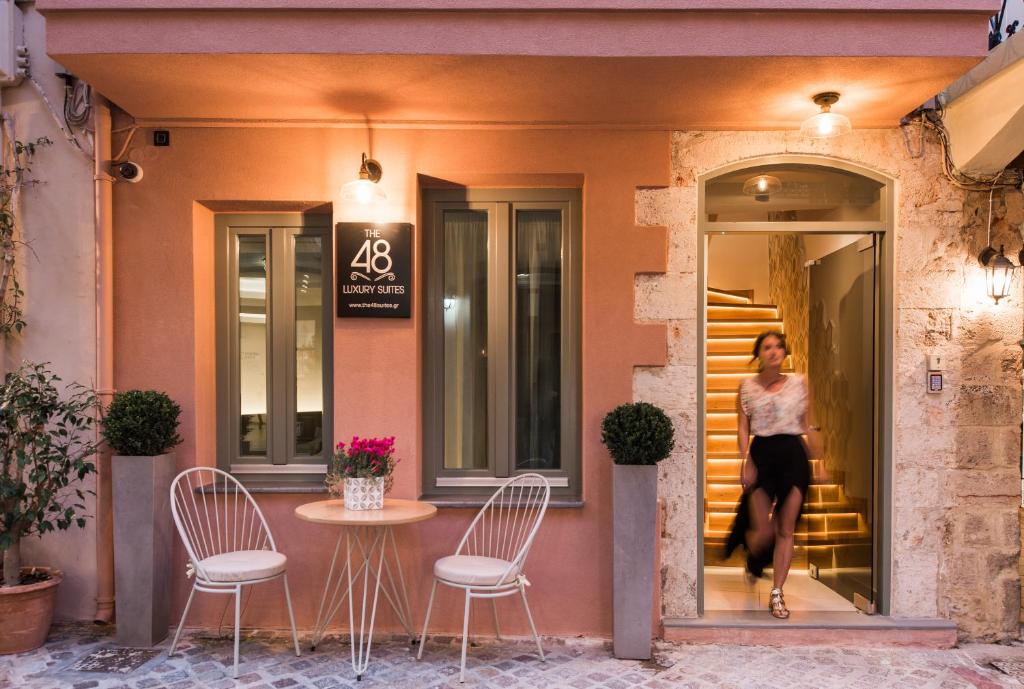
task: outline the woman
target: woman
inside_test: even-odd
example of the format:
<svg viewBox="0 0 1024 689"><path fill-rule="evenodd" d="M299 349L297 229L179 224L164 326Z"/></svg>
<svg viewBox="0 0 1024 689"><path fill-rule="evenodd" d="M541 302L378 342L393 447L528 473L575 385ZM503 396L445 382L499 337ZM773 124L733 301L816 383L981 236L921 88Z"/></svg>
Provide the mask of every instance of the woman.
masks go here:
<svg viewBox="0 0 1024 689"><path fill-rule="evenodd" d="M773 586L769 600L769 611L776 618L785 619L790 616L783 597L783 586L786 580L794 552L794 531L802 510L810 479L810 457L818 455L817 427L813 425L811 397L806 378L797 374L786 375L780 371L788 354L785 337L781 332L769 331L759 335L754 344L752 361L759 360L759 374L741 382L737 399L739 452L743 459L740 479L744 490L731 544L744 541L748 552L747 571L755 577L760 577L770 555L773 569Z"/></svg>

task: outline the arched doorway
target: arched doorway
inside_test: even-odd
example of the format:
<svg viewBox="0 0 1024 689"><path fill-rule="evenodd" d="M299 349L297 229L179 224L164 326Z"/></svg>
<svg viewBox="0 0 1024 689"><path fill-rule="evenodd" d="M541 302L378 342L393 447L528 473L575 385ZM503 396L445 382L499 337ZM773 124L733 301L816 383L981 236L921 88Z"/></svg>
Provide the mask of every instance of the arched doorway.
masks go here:
<svg viewBox="0 0 1024 689"><path fill-rule="evenodd" d="M743 580L742 557L724 558L721 550L740 494L735 402L739 381L756 372L750 361L753 342L760 331L778 328L786 332L792 348L787 370L806 375L814 394L814 406L826 446L823 458L816 460L787 589L800 591L788 599L795 610L884 612L888 611L891 417L893 184L890 178L847 162L818 156L790 155L745 160L699 177L698 258L700 297L698 368L698 423L700 564L699 610L763 610L771 580L751 586Z"/></svg>

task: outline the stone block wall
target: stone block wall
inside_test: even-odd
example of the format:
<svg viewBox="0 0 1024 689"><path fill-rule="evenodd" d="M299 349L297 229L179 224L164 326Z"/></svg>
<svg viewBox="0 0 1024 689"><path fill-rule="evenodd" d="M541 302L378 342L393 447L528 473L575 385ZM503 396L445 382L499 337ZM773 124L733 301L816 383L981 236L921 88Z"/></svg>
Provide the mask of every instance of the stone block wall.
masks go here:
<svg viewBox="0 0 1024 689"><path fill-rule="evenodd" d="M793 132L674 132L672 139L672 186L637 191L637 222L669 227L668 271L662 275L637 275L635 289L635 319L668 325L668 366L634 370L634 398L662 405L675 421L678 441L673 457L661 464L660 490L666 506L663 533L663 606L665 616L695 617L699 531L697 471L697 311L700 297L697 281L697 176L740 160L778 154L808 154L833 157L879 171L895 180L894 371L889 372L893 393L891 556L891 615L950 618L959 625L961 637L983 641L1016 637L1020 607L1019 553L1020 456L1022 299L1019 278L1014 295L995 306L984 294L984 275L975 258L984 244L988 195L961 191L943 176L939 144L930 139L922 157L908 155L900 130L863 130L832 141L808 141ZM1020 248L1024 203L1016 191L994 194L993 243L1015 253ZM939 395L925 394L925 353L942 354L947 362L946 389Z"/></svg>
<svg viewBox="0 0 1024 689"><path fill-rule="evenodd" d="M801 238L793 234L777 234L769 236L769 290L772 303L779 307L794 369L801 373L806 373L808 368L808 343L809 311L807 277L807 270L804 265L805 261L805 251Z"/></svg>

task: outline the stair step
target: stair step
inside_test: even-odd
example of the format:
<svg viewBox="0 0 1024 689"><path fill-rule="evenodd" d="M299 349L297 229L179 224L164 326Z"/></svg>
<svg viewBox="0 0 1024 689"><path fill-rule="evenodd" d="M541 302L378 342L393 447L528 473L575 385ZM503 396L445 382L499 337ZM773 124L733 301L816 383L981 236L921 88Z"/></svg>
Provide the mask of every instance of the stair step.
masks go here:
<svg viewBox="0 0 1024 689"><path fill-rule="evenodd" d="M707 304L707 321L736 320L761 319L778 319L779 315L777 307L770 305L755 304L733 305Z"/></svg>
<svg viewBox="0 0 1024 689"><path fill-rule="evenodd" d="M736 434L726 434L710 433L706 435L705 444L705 452L728 452L731 451L738 452Z"/></svg>
<svg viewBox="0 0 1024 689"><path fill-rule="evenodd" d="M706 366L707 372L733 371L740 370L745 371L749 375L753 374L757 372L757 365L756 361L750 361L751 357L747 354L731 355L713 354L709 354L706 359Z"/></svg>
<svg viewBox="0 0 1024 689"><path fill-rule="evenodd" d="M709 355L714 354L741 355L751 356L753 347L757 334L746 336L728 336L708 337L706 341L706 350Z"/></svg>
<svg viewBox="0 0 1024 689"><path fill-rule="evenodd" d="M736 456L736 449L734 445L732 452L724 452L708 453L706 462L705 475L707 481L717 483L739 483L739 475L742 459ZM812 486L823 485L842 485L838 477L833 475L831 483L825 483L817 484L812 482ZM817 464L822 461L814 458L811 462L812 475L821 468Z"/></svg>
<svg viewBox="0 0 1024 689"><path fill-rule="evenodd" d="M752 376L753 371L720 370L718 371L710 371L706 374L705 381L705 390L709 392L722 392L737 391L741 383ZM782 369L783 373L791 374L795 372L790 366Z"/></svg>
<svg viewBox="0 0 1024 689"><path fill-rule="evenodd" d="M851 508L839 484L815 484L808 487L807 504L836 511ZM726 503L732 507L738 502L742 492L742 488L738 482L724 482L710 479L707 484L706 496L710 507L711 503Z"/></svg>
<svg viewBox="0 0 1024 689"><path fill-rule="evenodd" d="M796 547L819 547L826 546L831 548L840 543L844 545L867 544L871 542L871 531L833 532L811 532L798 530L793 534ZM715 530L705 530L704 537L705 546L723 546L730 532L724 528Z"/></svg>
<svg viewBox="0 0 1024 689"><path fill-rule="evenodd" d="M705 429L708 431L729 431L736 432L738 424L737 414L732 411L727 412L708 412L706 415Z"/></svg>
<svg viewBox="0 0 1024 689"><path fill-rule="evenodd" d="M732 321L708 321L707 326L707 332L709 336L736 336L740 335L757 336L766 331L773 330L782 331L782 321L777 319L745 319Z"/></svg>
<svg viewBox="0 0 1024 689"><path fill-rule="evenodd" d="M845 502L815 502L809 501L805 503L803 513L804 516L814 515L819 516L827 514L833 514L837 512L841 512L850 508L849 504ZM726 512L733 514L739 500L730 501L724 500L708 500L705 504L710 513L721 513Z"/></svg>
<svg viewBox="0 0 1024 689"><path fill-rule="evenodd" d="M867 531L864 527L861 515L855 512L837 513L804 514L798 527L798 531L809 534L819 534L823 536L830 534L854 535ZM706 521L706 531L728 531L735 516L734 504L720 511L708 511Z"/></svg>
<svg viewBox="0 0 1024 689"><path fill-rule="evenodd" d="M737 388L727 391L717 391L707 390L705 397L706 410L709 412L723 412L730 411L735 413L736 407Z"/></svg>
<svg viewBox="0 0 1024 689"><path fill-rule="evenodd" d="M708 354L706 358L707 373L732 372L742 373L748 376L758 373L758 365L756 360L752 361L748 352L740 354ZM791 357L787 357L783 362L782 373L793 373L792 361Z"/></svg>
<svg viewBox="0 0 1024 689"><path fill-rule="evenodd" d="M705 390L717 392L737 391L742 381L750 377L750 372L739 372L732 371L728 372L709 372L705 378Z"/></svg>
<svg viewBox="0 0 1024 689"><path fill-rule="evenodd" d="M739 304L749 304L753 301L750 297L725 290L721 290L712 288L707 288L707 302L712 303Z"/></svg>

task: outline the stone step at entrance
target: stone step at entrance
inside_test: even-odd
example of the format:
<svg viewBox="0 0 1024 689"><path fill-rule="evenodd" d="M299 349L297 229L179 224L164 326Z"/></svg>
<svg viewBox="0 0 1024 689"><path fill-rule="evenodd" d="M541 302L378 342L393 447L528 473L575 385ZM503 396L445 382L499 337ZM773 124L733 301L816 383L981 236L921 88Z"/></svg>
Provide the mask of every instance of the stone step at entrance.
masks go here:
<svg viewBox="0 0 1024 689"><path fill-rule="evenodd" d="M925 648L946 649L955 647L957 642L956 624L946 619L916 618L901 618L879 615L866 615L855 612L810 612L793 611L789 619L782 622L771 617L765 611L709 611L699 618L682 618L666 617L662 619L664 640L685 643L784 646L800 645L878 647L901 646L915 646Z"/></svg>

